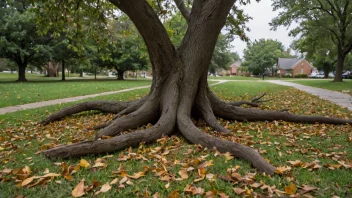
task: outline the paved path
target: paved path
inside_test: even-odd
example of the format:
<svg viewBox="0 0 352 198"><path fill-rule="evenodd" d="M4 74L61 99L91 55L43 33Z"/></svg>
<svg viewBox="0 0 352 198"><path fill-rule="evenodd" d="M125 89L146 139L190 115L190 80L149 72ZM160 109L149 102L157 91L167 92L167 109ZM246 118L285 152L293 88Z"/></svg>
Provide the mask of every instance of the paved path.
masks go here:
<svg viewBox="0 0 352 198"><path fill-rule="evenodd" d="M352 96L338 92L325 89L312 87L294 83L285 81L277 80L268 80L267 82L286 86L290 86L295 88L306 92L319 97L323 99L329 100L329 101L339 105L348 109L352 112Z"/></svg>
<svg viewBox="0 0 352 198"><path fill-rule="evenodd" d="M2 108L0 108L0 114L2 114L19 111L27 109L39 108L40 107L58 104L70 102L72 102L84 99L89 98L106 95L108 95L125 92L141 89L148 88L150 88L149 84L148 86L144 86L126 89L115 91L106 92L95 94L80 96L73 97L60 99L57 99L46 101L31 103L26 104L22 105L10 106Z"/></svg>
<svg viewBox="0 0 352 198"><path fill-rule="evenodd" d="M91 98L99 96L115 94L125 92L141 89L148 88L150 88L149 84L148 86L144 86L126 89L121 90L117 91L113 91L100 93L88 95L72 97L68 98L58 99L51 100L25 104L21 105L11 106L0 108L0 114L4 114L23 110L37 108L46 106L59 104L63 103L72 102L84 99ZM227 82L227 80L219 80L218 82L211 85L209 86L212 86L220 84Z"/></svg>

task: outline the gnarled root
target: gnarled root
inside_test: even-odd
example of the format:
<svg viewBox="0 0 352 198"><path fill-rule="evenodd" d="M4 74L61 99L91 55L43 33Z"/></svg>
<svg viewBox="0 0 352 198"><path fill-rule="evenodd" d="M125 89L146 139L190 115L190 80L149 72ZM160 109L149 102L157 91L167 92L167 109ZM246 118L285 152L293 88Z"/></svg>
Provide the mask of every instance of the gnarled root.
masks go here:
<svg viewBox="0 0 352 198"><path fill-rule="evenodd" d="M265 102L267 102L272 100L274 99L262 100L260 99L263 98L266 94L267 93L263 93L262 95L258 97L253 99L250 101L241 101L229 102L228 104L232 106L236 106L238 107L242 105L248 105L254 107L259 107L259 104Z"/></svg>
<svg viewBox="0 0 352 198"><path fill-rule="evenodd" d="M222 153L229 152L237 158L248 160L252 165L260 171L270 175L274 174L276 168L266 161L258 152L251 148L237 143L219 139L205 133L199 130L192 122L189 116L182 114L178 114L177 124L180 131L185 138L191 142L195 144L199 144L205 147L212 149L216 149Z"/></svg>
<svg viewBox="0 0 352 198"><path fill-rule="evenodd" d="M213 93L209 92L208 95L215 115L224 119L232 120L245 121L268 121L281 120L289 122L304 123L312 123L341 124L352 124L352 120L341 119L321 116L301 115L297 115L288 113L286 109L275 111L264 110L243 108L232 106L222 101L216 97Z"/></svg>

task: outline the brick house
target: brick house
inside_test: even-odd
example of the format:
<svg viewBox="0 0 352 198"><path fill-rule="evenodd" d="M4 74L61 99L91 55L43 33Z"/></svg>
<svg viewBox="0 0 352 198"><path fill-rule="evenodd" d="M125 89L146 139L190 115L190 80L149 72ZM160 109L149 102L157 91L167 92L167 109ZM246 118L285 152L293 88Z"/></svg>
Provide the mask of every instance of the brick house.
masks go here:
<svg viewBox="0 0 352 198"><path fill-rule="evenodd" d="M302 59L288 58L279 58L278 62L278 66L280 73L281 76L290 75L290 76L294 76L300 74L306 74L307 76L310 75L313 69L313 67L308 61L303 58Z"/></svg>
<svg viewBox="0 0 352 198"><path fill-rule="evenodd" d="M236 61L232 64L230 65L230 69L228 71L229 74L232 75L238 75L239 72L237 71L239 67L240 67L242 62L240 61L242 60L238 60Z"/></svg>

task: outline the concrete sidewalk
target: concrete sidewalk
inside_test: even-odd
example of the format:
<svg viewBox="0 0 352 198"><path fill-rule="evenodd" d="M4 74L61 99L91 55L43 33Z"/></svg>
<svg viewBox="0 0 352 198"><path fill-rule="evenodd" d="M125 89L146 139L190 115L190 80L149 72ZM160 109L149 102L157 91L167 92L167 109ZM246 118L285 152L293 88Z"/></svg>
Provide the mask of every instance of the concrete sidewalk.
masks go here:
<svg viewBox="0 0 352 198"><path fill-rule="evenodd" d="M47 101L43 101L39 102L31 103L20 105L12 106L1 108L0 109L0 114L10 113L27 109L39 108L40 107L46 106L59 104L63 103L72 102L84 99L91 98L99 96L109 95L119 93L131 91L141 89L150 88L149 84L148 86L144 86L126 89L115 91L106 92L95 94L80 96L73 97L60 99L56 99Z"/></svg>
<svg viewBox="0 0 352 198"><path fill-rule="evenodd" d="M277 80L268 80L267 82L273 83L275 84L293 87L319 97L320 98L327 100L331 102L339 105L352 111L352 96L338 92L325 89L312 87L294 83L285 81Z"/></svg>

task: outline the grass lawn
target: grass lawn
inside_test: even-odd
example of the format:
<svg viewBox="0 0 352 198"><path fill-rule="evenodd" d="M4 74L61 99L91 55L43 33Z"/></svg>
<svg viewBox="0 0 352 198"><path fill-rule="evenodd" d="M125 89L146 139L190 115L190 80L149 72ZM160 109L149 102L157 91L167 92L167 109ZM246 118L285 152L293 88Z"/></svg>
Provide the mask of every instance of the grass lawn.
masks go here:
<svg viewBox="0 0 352 198"><path fill-rule="evenodd" d="M295 83L309 86L327 89L335 91L337 91L352 95L352 79L346 79L342 80L345 82L332 82L332 80L331 79L327 80L321 80L316 79L312 80L298 80L292 81Z"/></svg>
<svg viewBox="0 0 352 198"><path fill-rule="evenodd" d="M260 80L257 78L252 77L238 76L219 76L217 77L213 76L208 76L208 80Z"/></svg>
<svg viewBox="0 0 352 198"><path fill-rule="evenodd" d="M98 93L110 91L114 91L128 88L141 86L150 85L152 81L142 80L127 80L123 81L111 80L96 80L90 80L88 81L57 81L35 82L30 82L20 83L14 82L0 83L0 107L10 106L35 102L44 101L54 99L85 95Z"/></svg>
<svg viewBox="0 0 352 198"><path fill-rule="evenodd" d="M268 177L255 171L248 162L236 159L188 143L181 136L172 136L148 145L142 144L135 148L129 148L115 153L64 160L48 160L36 152L61 144L67 144L94 138L95 131L85 131L86 128L105 122L114 116L109 114L82 113L45 126L39 126L35 123L53 112L70 104L62 104L47 107L0 115L0 190L0 197L15 197L20 195L28 197L70 197L73 190L83 179L87 197L91 197L104 186L107 192L102 192L96 197L153 197L173 197L199 197L216 193L218 197L226 195L230 197L259 194L265 197L270 194L288 196L284 193L297 193L319 197L347 197L351 195L351 175L352 147L350 146L352 138L352 126L312 125L287 123L282 121L272 122L258 122L242 123L220 120L223 125L227 125L235 136L224 138L257 148L261 154L283 173ZM290 107L292 113L309 114L318 114L352 119L350 112L319 98L294 89L262 82L229 82L210 87L214 92L224 100L234 100L251 99L264 91L268 92L266 97L276 99L264 104L259 108L276 110ZM144 89L86 100L106 99L111 100L129 100L139 98L148 93L148 90ZM195 121L200 129L212 134L212 129L203 125L201 121ZM43 176L49 172L55 175L38 178L32 176ZM310 191L307 186L318 188Z"/></svg>

